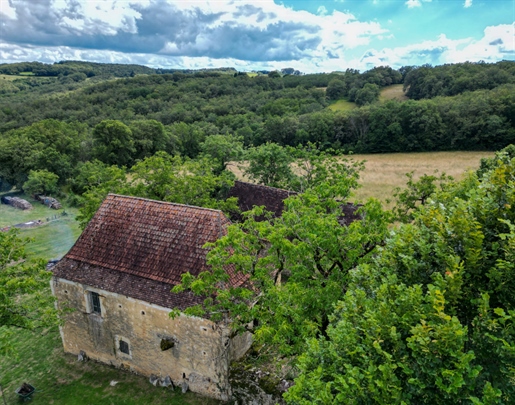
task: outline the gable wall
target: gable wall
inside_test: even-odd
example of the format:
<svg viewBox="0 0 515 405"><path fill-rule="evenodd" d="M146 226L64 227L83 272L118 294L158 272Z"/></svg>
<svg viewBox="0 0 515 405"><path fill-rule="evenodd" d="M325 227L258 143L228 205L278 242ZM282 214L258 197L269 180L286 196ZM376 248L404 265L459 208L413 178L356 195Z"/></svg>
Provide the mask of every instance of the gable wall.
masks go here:
<svg viewBox="0 0 515 405"><path fill-rule="evenodd" d="M174 319L169 318L169 309L117 294L54 277L52 281L52 288L60 309L67 307L77 309L67 314L61 332L65 352L77 354L82 350L92 359L123 368L148 376L154 374L160 377L170 376L174 384L182 384L184 374L191 390L207 396L223 399L229 399L228 368L230 360L245 352L251 341L247 338L230 339L228 330L209 320L182 315ZM101 316L92 312L88 297L88 291L97 292L100 296L102 311ZM163 352L160 347L162 338L172 339L177 343L171 348ZM127 341L130 346L130 355L119 352L119 339Z"/></svg>

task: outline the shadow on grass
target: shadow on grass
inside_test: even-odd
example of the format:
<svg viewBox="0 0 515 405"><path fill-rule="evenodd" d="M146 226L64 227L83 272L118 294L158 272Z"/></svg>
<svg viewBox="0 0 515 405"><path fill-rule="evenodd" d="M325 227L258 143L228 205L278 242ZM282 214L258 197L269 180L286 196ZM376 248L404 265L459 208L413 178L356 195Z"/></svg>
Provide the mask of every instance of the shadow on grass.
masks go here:
<svg viewBox="0 0 515 405"><path fill-rule="evenodd" d="M167 388L151 386L146 377L138 375L93 361L78 362L76 356L64 354L59 333L56 327L40 333L33 333L22 330L15 330L13 337L18 354L17 358L0 357L0 379L7 404L18 403L19 399L15 391L24 381L36 387L36 391L32 396L31 404L80 405L111 404L115 405L178 404L201 405L221 404L217 401L198 396L190 392L182 394L180 389L172 390ZM118 381L113 387L110 381Z"/></svg>

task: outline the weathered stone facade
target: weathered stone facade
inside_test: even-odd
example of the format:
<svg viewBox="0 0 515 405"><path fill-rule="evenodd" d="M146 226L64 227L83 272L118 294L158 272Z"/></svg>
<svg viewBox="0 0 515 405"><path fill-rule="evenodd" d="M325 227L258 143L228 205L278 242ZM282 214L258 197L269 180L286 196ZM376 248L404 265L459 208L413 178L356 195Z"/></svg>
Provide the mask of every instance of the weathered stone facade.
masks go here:
<svg viewBox="0 0 515 405"><path fill-rule="evenodd" d="M175 385L181 385L185 380L192 391L208 396L224 400L230 399L230 387L228 381L229 364L233 359L245 353L251 343L250 336L244 335L231 339L228 330L220 325L205 319L182 315L173 319L169 317L170 309L118 294L101 290L75 282L53 277L52 289L60 308L74 308L67 316L61 330L61 335L65 352L78 355L82 350L89 358L148 376L154 374L162 378L169 376ZM99 294L101 309L100 313L93 312L89 295L92 291ZM120 351L120 339L128 344L129 355Z"/></svg>
<svg viewBox="0 0 515 405"><path fill-rule="evenodd" d="M189 272L194 275L207 269L205 243L214 241L226 233L226 227L230 222L220 211L125 196L109 195L74 246L53 269L52 289L60 309L67 309L61 332L64 351L78 355L83 352L90 358L147 376L168 377L177 385L187 385L191 391L222 400L230 400L229 363L244 354L251 344L251 334L230 337L230 330L223 325L206 319L181 315L173 319L168 316L172 309L181 311L193 305L201 303L203 299L189 292L175 294L170 291L180 281L182 273ZM234 287L243 284L247 279L228 267L229 281Z"/></svg>

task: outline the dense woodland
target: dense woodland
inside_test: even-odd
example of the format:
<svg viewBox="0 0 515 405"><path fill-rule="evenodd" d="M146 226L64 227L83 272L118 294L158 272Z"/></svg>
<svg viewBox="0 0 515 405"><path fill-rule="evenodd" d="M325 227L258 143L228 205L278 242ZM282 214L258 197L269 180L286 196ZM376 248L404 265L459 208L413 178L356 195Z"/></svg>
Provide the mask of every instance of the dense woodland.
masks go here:
<svg viewBox="0 0 515 405"><path fill-rule="evenodd" d="M302 75L290 70L249 75L229 69L205 70L192 72L156 70L139 66L63 62L52 65L25 63L0 66L0 192L16 187L32 194L55 194L80 207L79 220L84 227L109 192L220 209L231 215L238 208L235 200L225 198L235 178L226 165L245 161L242 171L255 182L300 192L286 200L282 217L268 217L259 206L229 228L228 234L210 247L211 270L194 278L186 274L175 292L187 289L208 297L203 305L188 309L188 313L231 322L236 332L252 327L256 342L254 356L282 363L295 384L284 396L290 404L510 404L515 402L515 258L515 147L507 145L515 142L515 62L471 63L433 67L376 68L363 73L352 70L327 74ZM397 206L388 212L373 198L360 207L361 219L342 227L340 206L358 185L362 163L345 159L343 154L450 150L502 150L461 181L428 175L415 182L410 176L406 189L397 192ZM39 323L52 323L55 315L48 305L33 304L30 292L46 277L41 265L11 265L24 256L22 243L13 231L0 234L0 252L16 252L16 256L0 255L0 276L20 280L16 284L0 283L0 351L9 349L8 326L30 328ZM227 263L249 276L249 286L224 289ZM408 99L380 101L381 89L402 84ZM332 111L326 107L339 99L355 104L343 111ZM34 315L21 322L26 312Z"/></svg>

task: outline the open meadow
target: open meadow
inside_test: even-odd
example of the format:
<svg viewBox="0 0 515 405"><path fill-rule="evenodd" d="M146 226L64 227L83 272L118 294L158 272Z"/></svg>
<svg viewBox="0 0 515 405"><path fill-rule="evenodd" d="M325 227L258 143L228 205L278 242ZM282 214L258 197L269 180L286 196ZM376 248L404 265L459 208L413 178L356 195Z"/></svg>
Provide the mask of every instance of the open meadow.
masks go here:
<svg viewBox="0 0 515 405"><path fill-rule="evenodd" d="M41 225L19 229L19 233L20 237L33 239L33 241L27 245L27 251L30 257L41 258L48 260L62 257L72 246L80 234L80 230L79 225L75 218L78 212L76 208L69 207L59 210L54 210L47 207L29 196L22 194L15 195L26 200L32 204L33 209L29 210L21 210L8 205L0 204L0 228L12 226L18 224L37 221L41 221Z"/></svg>
<svg viewBox="0 0 515 405"><path fill-rule="evenodd" d="M385 102L390 100L394 100L403 101L408 100L408 97L405 95L402 84L397 84L382 88L380 93L379 100L381 102Z"/></svg>
<svg viewBox="0 0 515 405"><path fill-rule="evenodd" d="M406 173L413 171L415 180L425 174L447 174L458 180L464 177L467 171L478 169L481 158L494 156L493 152L481 152L434 152L412 153L382 154L356 154L347 156L348 160L365 161L365 170L361 173L360 180L361 187L355 191L353 201L363 201L371 197L375 197L384 203L386 207L391 208L393 195L395 189L405 187L407 180ZM244 175L241 168L244 164L231 164L227 167L242 181L250 181Z"/></svg>
<svg viewBox="0 0 515 405"><path fill-rule="evenodd" d="M462 179L468 170L476 170L479 166L481 158L494 156L494 152L426 152L422 153L413 153L352 155L351 158L357 160L365 160L365 169L361 176L360 182L361 186L355 193L356 200L362 201L374 196L385 203L392 198L394 190L398 187L405 187L407 180L406 173L413 171L415 180L425 174L429 175L445 173L457 180ZM386 207L392 207L391 202Z"/></svg>

